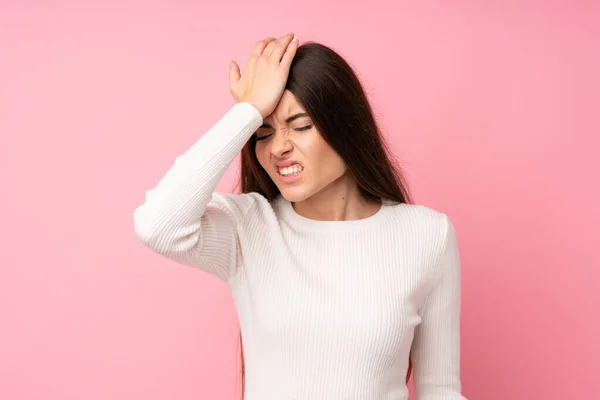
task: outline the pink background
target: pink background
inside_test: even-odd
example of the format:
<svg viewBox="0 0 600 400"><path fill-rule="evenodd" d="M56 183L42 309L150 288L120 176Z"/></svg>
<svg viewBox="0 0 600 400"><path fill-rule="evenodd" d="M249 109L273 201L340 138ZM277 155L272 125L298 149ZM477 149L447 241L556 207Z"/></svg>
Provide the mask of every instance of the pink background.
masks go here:
<svg viewBox="0 0 600 400"><path fill-rule="evenodd" d="M156 256L139 244L133 233L132 211L175 159L233 104L228 91L228 59L243 61L257 39L294 30L302 40L318 40L335 47L355 65L367 87L385 131L407 171L418 202L448 213L457 227L463 260L463 378L465 395L473 400L599 399L600 213L599 142L600 126L600 6L591 1L535 2L531 1L389 2L368 1L337 6L323 0L286 3L261 1L160 1L147 2L3 1L0 10L0 266L0 398L8 400L234 399L237 353L237 320L229 293L215 278ZM237 167L231 167L219 190L231 191Z"/></svg>

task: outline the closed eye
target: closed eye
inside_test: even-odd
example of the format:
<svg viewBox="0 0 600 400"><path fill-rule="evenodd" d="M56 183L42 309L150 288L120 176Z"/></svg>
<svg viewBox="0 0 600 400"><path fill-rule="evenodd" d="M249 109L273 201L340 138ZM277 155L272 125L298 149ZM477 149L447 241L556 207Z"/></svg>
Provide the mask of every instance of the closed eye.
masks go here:
<svg viewBox="0 0 600 400"><path fill-rule="evenodd" d="M263 141L267 139L272 136L272 134L268 134L266 135L256 136L256 141Z"/></svg>
<svg viewBox="0 0 600 400"><path fill-rule="evenodd" d="M310 125L301 126L293 129L293 130L298 132L310 130L313 126L312 124L308 124ZM268 139L274 134L270 133L272 134L268 134L256 135L256 141L263 141Z"/></svg>
<svg viewBox="0 0 600 400"><path fill-rule="evenodd" d="M295 131L305 131L311 129L313 125L305 125L307 126L297 127L299 128L294 128Z"/></svg>

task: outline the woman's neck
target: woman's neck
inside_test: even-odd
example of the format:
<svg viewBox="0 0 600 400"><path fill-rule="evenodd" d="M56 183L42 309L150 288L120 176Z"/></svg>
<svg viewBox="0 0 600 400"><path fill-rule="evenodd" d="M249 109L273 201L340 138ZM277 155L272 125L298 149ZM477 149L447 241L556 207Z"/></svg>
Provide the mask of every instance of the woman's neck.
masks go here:
<svg viewBox="0 0 600 400"><path fill-rule="evenodd" d="M334 182L319 192L307 199L293 204L294 210L300 215L313 220L330 221L343 221L358 220L370 217L379 211L381 205L380 201L368 199L364 197L355 181L349 177L345 176Z"/></svg>

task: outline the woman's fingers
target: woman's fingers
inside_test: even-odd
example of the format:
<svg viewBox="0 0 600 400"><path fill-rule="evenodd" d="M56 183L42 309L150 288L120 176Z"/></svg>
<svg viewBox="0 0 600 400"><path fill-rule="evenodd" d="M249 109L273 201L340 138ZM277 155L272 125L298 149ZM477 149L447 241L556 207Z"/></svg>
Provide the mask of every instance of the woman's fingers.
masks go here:
<svg viewBox="0 0 600 400"><path fill-rule="evenodd" d="M230 62L229 71L230 85L232 85L239 81L239 80L241 76L240 69L238 65L235 61L231 60Z"/></svg>
<svg viewBox="0 0 600 400"><path fill-rule="evenodd" d="M274 43L272 51L268 56L272 59L278 63L280 63L282 58L288 47L293 38L295 37L293 33L289 33L279 38L276 42L269 43L271 44Z"/></svg>
<svg viewBox="0 0 600 400"><path fill-rule="evenodd" d="M276 61L281 63L283 56L286 55L292 41L295 37L294 33L289 33L277 39L272 37L266 38L256 43L254 48L252 52L252 56L258 57L262 56Z"/></svg>
<svg viewBox="0 0 600 400"><path fill-rule="evenodd" d="M265 39L264 39L257 42L252 52L252 56L260 57L263 53L265 49L269 44L277 39L270 37Z"/></svg>
<svg viewBox="0 0 600 400"><path fill-rule="evenodd" d="M298 48L299 43L298 38L294 36L294 37L289 44L286 49L285 52L281 58L281 65L289 68L295 55Z"/></svg>
<svg viewBox="0 0 600 400"><path fill-rule="evenodd" d="M279 40L274 40L270 42L269 43L264 50L261 57L268 58L271 56L272 52L276 45L278 41Z"/></svg>

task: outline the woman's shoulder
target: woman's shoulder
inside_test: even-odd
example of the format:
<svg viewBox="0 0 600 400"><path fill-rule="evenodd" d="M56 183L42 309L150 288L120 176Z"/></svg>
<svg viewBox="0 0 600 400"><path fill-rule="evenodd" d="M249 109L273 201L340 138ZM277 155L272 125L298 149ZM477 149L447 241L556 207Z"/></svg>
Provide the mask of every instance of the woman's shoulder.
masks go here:
<svg viewBox="0 0 600 400"><path fill-rule="evenodd" d="M397 203L399 204L389 204L389 220L393 226L403 230L407 229L416 234L430 237L430 238L444 242L449 232L453 234L453 226L451 221L447 214L437 209L421 204Z"/></svg>
<svg viewBox="0 0 600 400"><path fill-rule="evenodd" d="M393 231L393 236L404 244L404 250L408 247L419 253L421 258L429 261L425 264L433 266L437 265L448 251L454 251L457 246L457 242L456 235L453 224L447 214L439 210L424 205L412 204L398 204L392 206L390 211L392 224L390 226Z"/></svg>
<svg viewBox="0 0 600 400"><path fill-rule="evenodd" d="M386 202L387 207L389 207L394 215L399 218L404 219L411 219L419 223L445 223L449 220L447 214L437 209L422 204L406 203L400 203Z"/></svg>

